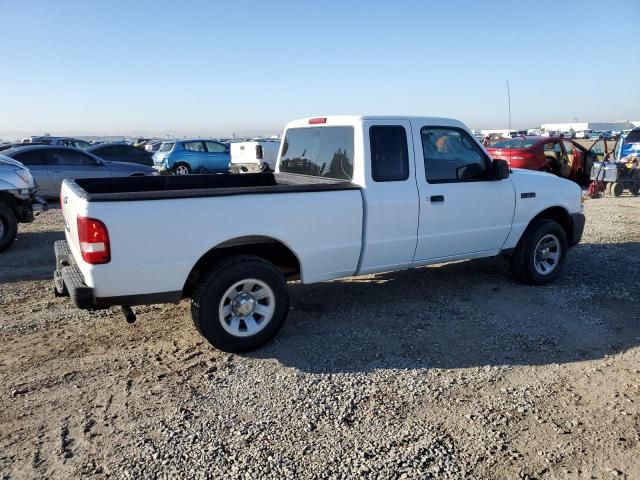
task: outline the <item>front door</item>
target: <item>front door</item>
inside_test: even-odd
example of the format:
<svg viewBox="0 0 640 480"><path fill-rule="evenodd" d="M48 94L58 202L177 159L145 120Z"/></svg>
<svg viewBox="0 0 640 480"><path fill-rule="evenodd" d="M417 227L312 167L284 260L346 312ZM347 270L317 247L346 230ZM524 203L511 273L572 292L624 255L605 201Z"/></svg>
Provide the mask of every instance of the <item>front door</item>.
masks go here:
<svg viewBox="0 0 640 480"><path fill-rule="evenodd" d="M420 207L417 246L414 263L432 263L440 259L445 260L458 257L489 256L498 253L506 240L511 228L515 206L515 191L511 179L492 180L492 164L490 158L470 133L456 124L449 125L443 120L444 126L413 124L416 154L416 174L420 197Z"/></svg>
<svg viewBox="0 0 640 480"><path fill-rule="evenodd" d="M78 150L61 148L59 149L52 148L47 150L49 173L56 195L59 194L62 182L66 178L76 179L79 178L90 178L107 177L111 176L110 170L106 165L95 158Z"/></svg>

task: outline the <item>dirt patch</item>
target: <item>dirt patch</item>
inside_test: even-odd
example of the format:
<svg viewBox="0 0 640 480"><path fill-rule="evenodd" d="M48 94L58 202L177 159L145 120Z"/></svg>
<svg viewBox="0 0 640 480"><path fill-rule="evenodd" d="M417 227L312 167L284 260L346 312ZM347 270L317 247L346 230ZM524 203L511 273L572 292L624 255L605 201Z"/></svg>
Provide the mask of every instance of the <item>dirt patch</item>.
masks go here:
<svg viewBox="0 0 640 480"><path fill-rule="evenodd" d="M627 196L586 201L587 228L582 243L571 252L564 276L554 285L535 288L513 283L503 259L480 260L310 285L291 284L293 311L277 340L251 355L229 355L213 349L198 336L191 322L188 304L137 308L139 322L128 326L116 309L92 313L74 309L68 299L54 298L50 278L54 265L52 242L63 237L59 210L48 211L30 225L21 226L17 243L0 256L0 472L5 478L90 477L156 478L162 476L217 478L585 478L640 478L640 199Z"/></svg>

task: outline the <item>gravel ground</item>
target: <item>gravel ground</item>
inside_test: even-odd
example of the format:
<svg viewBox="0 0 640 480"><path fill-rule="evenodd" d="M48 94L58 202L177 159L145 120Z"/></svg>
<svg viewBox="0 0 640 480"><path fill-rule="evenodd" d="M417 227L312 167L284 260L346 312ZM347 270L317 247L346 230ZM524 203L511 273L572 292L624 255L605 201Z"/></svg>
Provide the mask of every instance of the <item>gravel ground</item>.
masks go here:
<svg viewBox="0 0 640 480"><path fill-rule="evenodd" d="M627 196L586 201L587 227L582 243L571 252L565 273L554 285L533 288L512 282L503 259L464 262L313 285L292 284L292 313L277 340L251 355L230 355L213 349L198 336L190 320L188 303L138 308L138 322L128 326L116 309L91 314L73 308L68 299L55 298L52 293L53 241L63 237L60 211L51 210L20 229L18 242L0 257L0 478L88 477L143 478L372 478L577 479L640 478L640 198Z"/></svg>

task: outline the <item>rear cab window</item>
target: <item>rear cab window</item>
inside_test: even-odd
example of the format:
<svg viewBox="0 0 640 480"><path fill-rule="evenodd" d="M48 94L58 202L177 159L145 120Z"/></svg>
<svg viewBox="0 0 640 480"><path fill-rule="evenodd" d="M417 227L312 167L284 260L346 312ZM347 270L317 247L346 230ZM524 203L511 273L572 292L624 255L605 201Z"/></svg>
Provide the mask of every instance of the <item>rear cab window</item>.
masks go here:
<svg viewBox="0 0 640 480"><path fill-rule="evenodd" d="M291 128L286 131L280 159L279 171L283 173L290 173L322 177L344 180L351 180L353 176L354 160L354 128L347 126L324 126L322 127L313 127Z"/></svg>
<svg viewBox="0 0 640 480"><path fill-rule="evenodd" d="M405 127L386 125L384 126L374 126L370 127L369 132L371 157L372 177L375 182L403 181L409 178L409 166L407 140Z"/></svg>

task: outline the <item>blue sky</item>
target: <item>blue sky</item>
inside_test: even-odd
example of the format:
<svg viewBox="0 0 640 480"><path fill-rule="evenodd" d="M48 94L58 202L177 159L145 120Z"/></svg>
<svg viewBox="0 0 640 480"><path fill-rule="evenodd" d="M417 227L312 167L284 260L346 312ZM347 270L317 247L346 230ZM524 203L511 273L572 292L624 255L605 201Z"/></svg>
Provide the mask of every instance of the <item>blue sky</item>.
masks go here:
<svg viewBox="0 0 640 480"><path fill-rule="evenodd" d="M129 134L140 132L226 135L232 132L278 132L289 119L320 114L409 114L457 117L475 128L499 128L507 124L506 79L511 85L514 127L527 127L550 121L640 119L640 4L639 0L534 2L488 1L284 1L70 1L0 0L2 73L0 77L0 137L3 132Z"/></svg>

